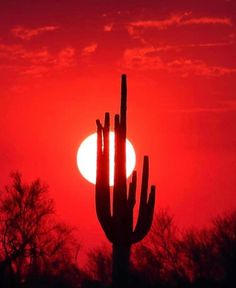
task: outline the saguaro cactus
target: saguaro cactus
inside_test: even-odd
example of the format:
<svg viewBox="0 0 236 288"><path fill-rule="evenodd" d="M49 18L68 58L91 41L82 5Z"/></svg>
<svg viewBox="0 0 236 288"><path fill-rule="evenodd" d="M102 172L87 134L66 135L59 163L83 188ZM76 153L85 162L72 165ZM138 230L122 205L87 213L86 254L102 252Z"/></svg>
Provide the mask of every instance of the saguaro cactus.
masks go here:
<svg viewBox="0 0 236 288"><path fill-rule="evenodd" d="M113 253L112 257L113 261L112 274L113 287L127 287L128 283L129 260L131 245L143 239L150 229L153 217L155 198L155 186L151 186L150 193L148 197L148 187L149 163L148 156L144 156L140 204L137 224L133 228L133 209L135 204L136 192L136 186L137 180L136 171L133 172L131 181L127 192L126 177L126 114L127 90L126 75L122 75L121 84L121 102L120 115L115 115L115 158L114 177L113 200L113 208L111 212L109 178L109 143L110 117L109 113L105 113L105 120L103 125L97 120L97 165L96 188L96 211L98 219L108 239L113 245Z"/></svg>

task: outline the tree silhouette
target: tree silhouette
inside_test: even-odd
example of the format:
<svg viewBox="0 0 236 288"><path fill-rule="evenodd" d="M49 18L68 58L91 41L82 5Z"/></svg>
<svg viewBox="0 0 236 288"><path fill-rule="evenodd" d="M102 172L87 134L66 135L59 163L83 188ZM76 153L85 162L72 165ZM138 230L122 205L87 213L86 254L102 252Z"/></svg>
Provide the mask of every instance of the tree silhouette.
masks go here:
<svg viewBox="0 0 236 288"><path fill-rule="evenodd" d="M87 269L86 269L88 273L92 279L104 284L108 286L111 282L111 273L112 261L111 252L109 248L104 245L102 247L98 247L95 249L91 250L88 254L88 258Z"/></svg>
<svg viewBox="0 0 236 288"><path fill-rule="evenodd" d="M29 185L23 183L19 173L12 173L12 185L8 186L2 194L2 198L0 203L1 221L0 230L1 228L1 253L0 274L3 287L10 287L16 285L16 287L22 283L26 283L27 281L34 282L43 275L56 273L55 271L61 270L69 264L73 263L72 257L75 250L75 243L72 239L72 229L66 225L55 221L53 217L54 213L53 201L47 197L47 187L41 184L39 180L34 181Z"/></svg>
<svg viewBox="0 0 236 288"><path fill-rule="evenodd" d="M233 213L229 213L222 216L218 216L214 221L214 229L212 235L212 241L215 245L215 257L216 263L220 263L220 268L219 266L217 270L218 274L221 270L221 275L220 282L223 282L225 286L230 287L236 287L236 211L231 212Z"/></svg>
<svg viewBox="0 0 236 288"><path fill-rule="evenodd" d="M110 119L109 113L105 113L105 122L103 127L98 119L97 122L97 167L96 190L96 210L99 221L108 239L113 245L113 252L112 256L113 264L112 281L114 287L124 287L128 285L128 271L131 245L140 241L146 236L151 226L153 215L155 199L155 186L151 186L151 191L148 198L148 186L149 164L148 157L144 156L140 206L137 224L133 230L133 210L135 203L136 185L137 179L136 172L133 171L132 180L129 186L128 196L127 194L126 177L126 114L127 90L126 75L122 75L121 92L121 104L120 115L115 115L115 157L114 178L113 201L113 215L111 215L109 179L109 141Z"/></svg>
<svg viewBox="0 0 236 288"><path fill-rule="evenodd" d="M134 260L136 269L138 270L140 277L143 277L151 287L155 286L176 287L221 287L234 288L236 283L236 211L229 214L220 216L213 220L212 225L207 228L195 229L188 229L184 231L180 231L174 223L173 218L165 211L160 211L157 216L158 221L155 220L150 233L146 240L136 248Z"/></svg>
<svg viewBox="0 0 236 288"><path fill-rule="evenodd" d="M151 285L157 283L160 285L170 285L170 283L176 283L183 287L187 278L187 274L185 270L185 259L179 242L180 240L180 233L178 228L174 222L173 216L170 215L167 210L162 209L156 214L152 228L147 239L136 248L135 253L134 261L136 268Z"/></svg>

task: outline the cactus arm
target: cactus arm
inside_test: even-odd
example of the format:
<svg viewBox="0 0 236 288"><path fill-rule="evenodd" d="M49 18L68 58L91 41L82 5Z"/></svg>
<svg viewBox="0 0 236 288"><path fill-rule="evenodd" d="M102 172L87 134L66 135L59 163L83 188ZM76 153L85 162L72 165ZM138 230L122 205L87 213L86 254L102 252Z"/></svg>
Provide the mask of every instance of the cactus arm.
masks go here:
<svg viewBox="0 0 236 288"><path fill-rule="evenodd" d="M151 187L149 196L147 204L147 214L146 227L146 231L144 233L146 234L142 237L146 236L146 235L150 229L152 224L153 217L154 211L155 200L156 188L153 184Z"/></svg>
<svg viewBox="0 0 236 288"><path fill-rule="evenodd" d="M147 156L144 157L143 170L142 180L141 195L139 213L137 223L132 236L132 243L135 243L140 241L145 237L149 230L151 226L153 217L154 210L155 196L155 186L151 186L151 191L148 199L148 187L149 165L149 161Z"/></svg>
<svg viewBox="0 0 236 288"><path fill-rule="evenodd" d="M109 113L105 113L105 118L104 129L99 120L96 121L97 125L97 166L96 183L95 192L96 210L97 216L102 227L108 239L111 241L113 240L112 229L112 221L110 205L110 199L109 176L109 121Z"/></svg>
<svg viewBox="0 0 236 288"><path fill-rule="evenodd" d="M121 189L120 184L120 176L121 178L120 171L120 164L121 166L119 154L117 150L120 149L120 129L121 131L120 122L120 116L117 114L116 113L114 120L114 129L115 133L114 146L115 144L114 153L115 153L114 158L114 179L113 200L113 213L114 217L118 217L117 213L119 213L120 207L122 205L120 202L120 196L119 190Z"/></svg>
<svg viewBox="0 0 236 288"><path fill-rule="evenodd" d="M136 192L137 178L137 174L135 170L132 175L132 179L129 186L129 190L128 201L130 208L133 209L135 205L136 199Z"/></svg>
<svg viewBox="0 0 236 288"><path fill-rule="evenodd" d="M155 198L156 191L156 187L153 185L152 184L151 189L148 202L148 209L151 210L151 211L154 212ZM153 216L153 214L152 212L152 214L152 215L149 216Z"/></svg>
<svg viewBox="0 0 236 288"><path fill-rule="evenodd" d="M128 235L127 239L130 246L132 243L133 225L133 210L135 205L136 199L136 192L137 178L137 174L135 170L132 175L132 179L129 185L129 189L127 203L127 217Z"/></svg>
<svg viewBox="0 0 236 288"><path fill-rule="evenodd" d="M147 199L148 184L149 172L149 160L148 156L144 156L143 166L142 179L141 191L140 208L140 214L145 211Z"/></svg>

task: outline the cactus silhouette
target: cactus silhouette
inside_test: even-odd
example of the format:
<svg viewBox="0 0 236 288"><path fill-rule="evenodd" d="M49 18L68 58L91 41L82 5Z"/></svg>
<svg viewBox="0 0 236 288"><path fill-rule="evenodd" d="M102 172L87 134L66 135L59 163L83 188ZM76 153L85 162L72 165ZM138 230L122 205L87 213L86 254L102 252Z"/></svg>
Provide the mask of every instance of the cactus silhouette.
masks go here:
<svg viewBox="0 0 236 288"><path fill-rule="evenodd" d="M97 170L95 194L96 202L96 211L98 219L107 238L113 245L112 259L113 263L112 272L112 277L113 287L128 287L129 262L131 245L140 241L145 237L151 227L153 216L155 200L155 186L151 186L149 197L148 193L149 161L148 156L144 156L140 203L137 224L133 228L133 210L135 205L137 176L136 171L133 172L131 182L128 190L126 183L126 116L127 90L126 75L122 75L121 82L121 102L120 115L115 114L115 159L114 176L113 201L112 214L111 211L109 177L109 143L110 117L109 113L105 113L105 120L103 126L99 120L96 121L97 127Z"/></svg>

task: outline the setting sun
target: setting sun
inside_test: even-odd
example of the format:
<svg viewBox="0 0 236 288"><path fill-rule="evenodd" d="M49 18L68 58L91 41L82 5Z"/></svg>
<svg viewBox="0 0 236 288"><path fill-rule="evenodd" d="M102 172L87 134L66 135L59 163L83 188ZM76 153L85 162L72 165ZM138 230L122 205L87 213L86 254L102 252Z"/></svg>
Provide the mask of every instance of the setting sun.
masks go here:
<svg viewBox="0 0 236 288"><path fill-rule="evenodd" d="M79 147L77 154L77 165L81 174L85 179L91 183L95 184L96 180L96 168L97 138L97 134L95 133L89 136L83 141ZM134 147L128 139L126 139L126 174L127 178L130 176L135 166L136 158ZM110 186L113 186L114 182L114 132L110 132Z"/></svg>

